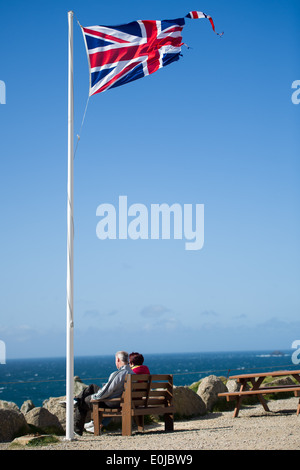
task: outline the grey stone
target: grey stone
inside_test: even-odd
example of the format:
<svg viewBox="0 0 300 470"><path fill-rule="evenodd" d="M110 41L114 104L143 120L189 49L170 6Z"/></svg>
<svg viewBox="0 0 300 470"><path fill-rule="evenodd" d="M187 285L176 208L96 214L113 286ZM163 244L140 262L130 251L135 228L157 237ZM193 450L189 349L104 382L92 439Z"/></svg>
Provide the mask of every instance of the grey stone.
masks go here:
<svg viewBox="0 0 300 470"><path fill-rule="evenodd" d="M295 385L295 383L292 379L291 377L287 376L288 377L284 377L276 379L271 382L265 383L263 383L263 386L266 387L288 385Z"/></svg>
<svg viewBox="0 0 300 470"><path fill-rule="evenodd" d="M241 386L236 380L232 379L231 379L227 381L226 385L228 392L237 392L239 391Z"/></svg>
<svg viewBox="0 0 300 470"><path fill-rule="evenodd" d="M12 409L8 409L0 408L0 441L4 442L8 442L12 440L17 436L21 434L24 434L28 432L28 427L24 415L19 411Z"/></svg>
<svg viewBox="0 0 300 470"><path fill-rule="evenodd" d="M27 423L36 427L46 433L50 428L52 432L55 430L58 432L62 432L63 428L59 421L58 417L51 413L50 411L43 407L36 407L29 411L26 415L26 419Z"/></svg>
<svg viewBox="0 0 300 470"><path fill-rule="evenodd" d="M191 417L199 415L202 415L206 413L206 407L203 401L200 396L188 387L186 386L179 386L174 388L174 399L175 413L181 417Z"/></svg>
<svg viewBox="0 0 300 470"><path fill-rule="evenodd" d="M2 400L0 400L0 409L12 409L16 411L20 411L18 406L13 402Z"/></svg>
<svg viewBox="0 0 300 470"><path fill-rule="evenodd" d="M66 427L66 407L65 402L66 398L67 397L64 396L60 397L51 397L46 401L44 402L43 407L49 411L51 413L56 416L60 424L65 431Z"/></svg>
<svg viewBox="0 0 300 470"><path fill-rule="evenodd" d="M87 386L85 383L83 383L79 376L75 376L74 379L74 396L76 396L80 394Z"/></svg>
<svg viewBox="0 0 300 470"><path fill-rule="evenodd" d="M227 392L227 388L220 378L219 378L214 375L209 376L204 378L199 385L197 393L202 399L208 411L212 410L214 404L219 400L218 393Z"/></svg>
<svg viewBox="0 0 300 470"><path fill-rule="evenodd" d="M36 407L35 406L31 400L26 400L22 405L20 411L21 409L21 411L24 415L32 409Z"/></svg>

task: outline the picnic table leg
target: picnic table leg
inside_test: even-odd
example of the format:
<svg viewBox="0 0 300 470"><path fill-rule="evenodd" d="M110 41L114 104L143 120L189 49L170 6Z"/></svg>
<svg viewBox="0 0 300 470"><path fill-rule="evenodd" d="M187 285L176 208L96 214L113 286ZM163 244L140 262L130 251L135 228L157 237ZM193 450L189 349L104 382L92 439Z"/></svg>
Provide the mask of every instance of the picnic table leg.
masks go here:
<svg viewBox="0 0 300 470"><path fill-rule="evenodd" d="M300 385L300 375L298 374L292 374L293 378L295 378ZM299 415L300 411L300 398L299 401L297 408L297 416ZM299 392L294 392L295 396L299 396Z"/></svg>
<svg viewBox="0 0 300 470"><path fill-rule="evenodd" d="M236 399L236 404L233 415L234 418L237 417L239 412L242 401L242 396L237 396ZM243 379L242 379L240 383L241 383L240 391L244 391L247 385L247 381Z"/></svg>
<svg viewBox="0 0 300 470"><path fill-rule="evenodd" d="M266 401L263 396L259 395L257 395L258 398L265 411L270 411Z"/></svg>
<svg viewBox="0 0 300 470"><path fill-rule="evenodd" d="M237 417L239 412L242 400L242 397L241 396L237 396L236 399L236 403L233 415L234 419L235 418Z"/></svg>
<svg viewBox="0 0 300 470"><path fill-rule="evenodd" d="M258 389L259 389L260 386L264 379L264 377L259 377L255 382L255 379L251 379L251 382L253 386L253 390ZM258 394L257 397L263 407L265 411L270 411L268 407L267 403L263 396Z"/></svg>
<svg viewBox="0 0 300 470"><path fill-rule="evenodd" d="M300 385L300 374L292 374L292 377L296 379L296 380Z"/></svg>

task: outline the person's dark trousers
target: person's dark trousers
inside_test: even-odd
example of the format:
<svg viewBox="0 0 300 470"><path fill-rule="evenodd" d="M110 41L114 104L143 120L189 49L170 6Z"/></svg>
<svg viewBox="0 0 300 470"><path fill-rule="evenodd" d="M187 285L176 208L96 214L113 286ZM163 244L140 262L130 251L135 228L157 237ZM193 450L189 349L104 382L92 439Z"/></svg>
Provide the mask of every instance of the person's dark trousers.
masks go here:
<svg viewBox="0 0 300 470"><path fill-rule="evenodd" d="M77 406L75 407L74 418L74 430L77 434L82 435L86 418L88 411L92 409L92 407L90 403L92 395L96 393L101 388L93 383L87 387L78 395L74 398L77 400Z"/></svg>

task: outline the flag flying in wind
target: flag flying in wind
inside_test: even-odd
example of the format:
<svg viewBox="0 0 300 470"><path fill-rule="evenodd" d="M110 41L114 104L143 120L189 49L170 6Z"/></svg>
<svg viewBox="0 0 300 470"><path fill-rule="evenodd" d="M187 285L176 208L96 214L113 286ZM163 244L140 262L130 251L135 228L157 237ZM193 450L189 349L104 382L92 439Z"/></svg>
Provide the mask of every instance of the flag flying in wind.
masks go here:
<svg viewBox="0 0 300 470"><path fill-rule="evenodd" d="M185 23L184 17L179 19L158 21L152 20L141 20L118 26L102 26L81 27L85 42L88 56L90 73L90 96L127 83L153 73L159 69L179 59L180 54L183 43L181 33ZM202 12L192 11L185 16L192 19L208 18L215 33L215 28L212 18Z"/></svg>

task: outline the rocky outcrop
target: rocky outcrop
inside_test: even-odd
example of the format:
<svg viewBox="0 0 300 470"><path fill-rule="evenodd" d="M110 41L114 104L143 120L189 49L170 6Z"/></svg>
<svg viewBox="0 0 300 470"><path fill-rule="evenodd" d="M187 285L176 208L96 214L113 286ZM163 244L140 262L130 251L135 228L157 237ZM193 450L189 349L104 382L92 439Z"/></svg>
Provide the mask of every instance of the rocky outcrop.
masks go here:
<svg viewBox="0 0 300 470"><path fill-rule="evenodd" d="M40 430L47 433L48 432L57 433L59 434L63 432L63 428L59 421L58 417L43 407L36 407L29 411L26 415L26 422L31 425Z"/></svg>
<svg viewBox="0 0 300 470"><path fill-rule="evenodd" d="M63 396L61 397L52 397L47 400L43 403L43 407L49 411L49 412L57 417L60 424L65 431L66 425L66 407L64 403L67 397Z"/></svg>
<svg viewBox="0 0 300 470"><path fill-rule="evenodd" d="M199 385L197 392L198 396L202 399L205 405L207 411L211 411L215 403L219 400L218 393L227 392L227 388L222 381L222 380L214 375L209 376L204 378Z"/></svg>
<svg viewBox="0 0 300 470"><path fill-rule="evenodd" d="M66 427L66 408L65 404L66 396L59 397L51 397L43 402L43 407L46 409L52 414L56 416L58 420L64 431L65 431ZM79 395L82 390L88 386L83 383L79 377L75 375L74 380L74 396ZM91 415L89 412L87 416L87 421L90 421Z"/></svg>
<svg viewBox="0 0 300 470"><path fill-rule="evenodd" d="M20 411L17 405L13 402L6 401L4 400L0 400L0 409L5 409L18 411L18 412Z"/></svg>
<svg viewBox="0 0 300 470"><path fill-rule="evenodd" d="M191 417L205 414L206 410L206 406L200 396L188 387L186 386L179 386L174 388L174 398L175 414L179 417Z"/></svg>
<svg viewBox="0 0 300 470"><path fill-rule="evenodd" d="M51 397L43 402L43 407L36 407L31 400L27 400L22 404L21 409L14 403L8 401L0 400L0 441L4 442L13 440L17 436L29 432L34 428L45 433L50 432L60 434L65 433L66 423L66 415L65 396L59 397ZM77 375L74 379L74 396L78 395L86 386ZM91 420L91 414L88 412L87 420Z"/></svg>
<svg viewBox="0 0 300 470"><path fill-rule="evenodd" d="M238 392L240 390L241 384L236 381L237 380L232 379L227 381L226 385L228 392ZM245 389L249 389L248 384Z"/></svg>
<svg viewBox="0 0 300 470"><path fill-rule="evenodd" d="M262 385L265 387L277 386L288 385L295 385L295 383L292 379L291 377L287 376L288 377L284 377L276 379L271 382L269 382Z"/></svg>
<svg viewBox="0 0 300 470"><path fill-rule="evenodd" d="M31 409L35 408L35 406L31 400L26 400L22 405L20 410L24 415L30 411Z"/></svg>
<svg viewBox="0 0 300 470"><path fill-rule="evenodd" d="M66 426L66 415L65 396L51 397L43 402L43 407L35 407L31 400L26 400L23 404L20 411L18 407L14 402L0 401L0 441L10 441L19 435L37 430L44 433L49 433L64 434ZM238 391L240 386L235 380L229 380L225 385L220 378L211 375L202 379L198 387L193 390L187 386L174 386L175 419L188 418L204 415L208 412L212 411L215 404L222 399L218 397L218 393L229 391ZM86 386L79 377L75 377L74 382L74 395L78 395ZM88 412L87 421L91 420L91 414Z"/></svg>
<svg viewBox="0 0 300 470"><path fill-rule="evenodd" d="M24 416L21 412L16 410L12 408L0 408L0 441L4 442L8 442L12 440L19 435L25 434L28 432L29 428L27 424Z"/></svg>
<svg viewBox="0 0 300 470"><path fill-rule="evenodd" d="M85 383L83 383L79 376L75 376L74 379L74 396L76 396L80 394L87 386Z"/></svg>

